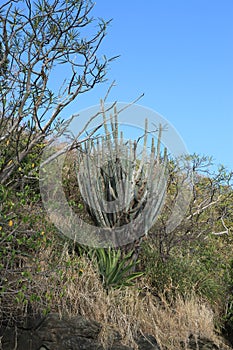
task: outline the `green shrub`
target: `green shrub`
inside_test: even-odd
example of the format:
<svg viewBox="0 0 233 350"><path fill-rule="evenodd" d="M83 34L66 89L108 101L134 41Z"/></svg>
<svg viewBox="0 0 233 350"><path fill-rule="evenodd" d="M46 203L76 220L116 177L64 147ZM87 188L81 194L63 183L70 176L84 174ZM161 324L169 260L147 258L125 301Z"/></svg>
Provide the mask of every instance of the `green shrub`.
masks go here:
<svg viewBox="0 0 233 350"><path fill-rule="evenodd" d="M207 245L194 249L174 249L171 255L165 260L161 258L154 246L147 243L145 243L142 252L142 260L145 266L147 276L152 289L155 294L165 293L169 299L178 294L186 296L194 293L207 300L212 304L218 303L218 302L222 303L224 299L226 291L226 286L224 280L225 267L223 263L222 264L214 253L212 245Z"/></svg>

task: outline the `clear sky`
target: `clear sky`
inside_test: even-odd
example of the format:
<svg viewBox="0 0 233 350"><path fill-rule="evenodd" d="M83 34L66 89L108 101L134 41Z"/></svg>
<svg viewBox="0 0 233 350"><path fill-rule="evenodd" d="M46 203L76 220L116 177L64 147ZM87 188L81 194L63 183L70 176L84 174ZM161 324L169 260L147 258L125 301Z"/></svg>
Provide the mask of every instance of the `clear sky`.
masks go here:
<svg viewBox="0 0 233 350"><path fill-rule="evenodd" d="M118 54L122 56L112 63L108 75L109 82L76 100L75 111L97 104L104 95L111 81L115 79L117 85L113 89L109 97L109 102L114 100L128 102L132 101L142 93L146 94L139 103L156 111L169 121L175 127L182 137L190 153L195 153L213 156L216 164L223 164L233 171L233 0L227 0L132 0L97 0L92 15L106 19L113 19L100 51L110 57Z"/></svg>

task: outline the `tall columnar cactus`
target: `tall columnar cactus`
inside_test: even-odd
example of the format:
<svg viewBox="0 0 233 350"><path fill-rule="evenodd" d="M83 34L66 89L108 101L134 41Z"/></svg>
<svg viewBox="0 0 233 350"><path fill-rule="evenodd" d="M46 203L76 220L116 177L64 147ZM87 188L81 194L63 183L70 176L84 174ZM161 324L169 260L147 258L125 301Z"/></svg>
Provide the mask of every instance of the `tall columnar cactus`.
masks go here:
<svg viewBox="0 0 233 350"><path fill-rule="evenodd" d="M77 174L80 190L86 203L89 213L97 226L107 228L114 228L129 224L137 219L141 213L144 218L144 226L142 236L147 233L147 228L149 228L156 217L162 205L166 190L166 175L167 153L165 148L161 157L161 140L162 126L160 125L158 131L158 137L157 146L156 148L154 138L151 139L150 150L148 155L148 121L145 119L145 128L143 138L142 136L143 145L141 146L138 141L133 140L124 141L123 132L119 132L119 127L117 109L115 108L113 113L108 120L103 108L103 121L104 135L94 140L89 138L78 151L78 159Z"/></svg>

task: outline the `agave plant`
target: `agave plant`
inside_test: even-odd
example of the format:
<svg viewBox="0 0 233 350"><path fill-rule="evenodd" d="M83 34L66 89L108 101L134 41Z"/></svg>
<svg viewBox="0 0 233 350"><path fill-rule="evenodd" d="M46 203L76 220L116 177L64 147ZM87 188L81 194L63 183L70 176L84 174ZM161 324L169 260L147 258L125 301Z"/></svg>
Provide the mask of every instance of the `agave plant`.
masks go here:
<svg viewBox="0 0 233 350"><path fill-rule="evenodd" d="M110 248L106 249L102 248L98 248L93 251L92 256L96 262L98 267L99 273L104 287L107 291L111 288L119 288L125 286L129 286L133 285L133 281L137 278L143 275L143 272L131 272L139 262L134 260L133 256L134 252L133 250L122 256L122 253L120 249L116 249Z"/></svg>

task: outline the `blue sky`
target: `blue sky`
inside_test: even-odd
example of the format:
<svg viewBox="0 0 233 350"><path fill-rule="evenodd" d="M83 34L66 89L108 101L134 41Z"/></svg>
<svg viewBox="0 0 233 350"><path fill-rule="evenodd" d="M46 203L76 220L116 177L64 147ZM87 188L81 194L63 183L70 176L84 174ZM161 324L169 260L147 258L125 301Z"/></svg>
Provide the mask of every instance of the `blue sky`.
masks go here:
<svg viewBox="0 0 233 350"><path fill-rule="evenodd" d="M92 15L106 19L113 19L100 51L109 57L117 55L122 56L110 65L107 83L80 97L72 108L74 112L97 104L104 95L110 83L116 79L116 85L112 90L109 97L109 102L114 100L128 102L132 101L142 93L146 94L139 103L156 111L169 121L181 135L190 153L206 154L213 157L216 164L223 164L233 171L233 0L153 0L141 1L121 0L115 1L97 0Z"/></svg>

